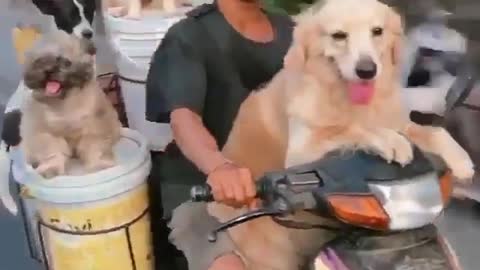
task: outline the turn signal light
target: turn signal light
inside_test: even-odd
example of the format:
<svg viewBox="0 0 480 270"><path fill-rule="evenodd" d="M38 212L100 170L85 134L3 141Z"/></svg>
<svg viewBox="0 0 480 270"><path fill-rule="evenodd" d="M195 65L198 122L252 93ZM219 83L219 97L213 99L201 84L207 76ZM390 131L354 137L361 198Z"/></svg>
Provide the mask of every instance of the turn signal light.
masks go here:
<svg viewBox="0 0 480 270"><path fill-rule="evenodd" d="M446 204L450 201L453 191L453 177L451 171L447 171L445 174L440 177L440 188L443 202Z"/></svg>
<svg viewBox="0 0 480 270"><path fill-rule="evenodd" d="M327 199L331 206L336 217L346 223L363 227L379 230L384 230L388 229L390 219L380 203L373 195L330 195Z"/></svg>

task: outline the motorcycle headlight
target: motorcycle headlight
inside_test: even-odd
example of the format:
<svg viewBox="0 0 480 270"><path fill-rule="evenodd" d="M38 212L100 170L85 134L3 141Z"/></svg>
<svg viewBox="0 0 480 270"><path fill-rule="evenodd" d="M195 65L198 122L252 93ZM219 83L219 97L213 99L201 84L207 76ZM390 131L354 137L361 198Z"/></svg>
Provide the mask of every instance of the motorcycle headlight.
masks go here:
<svg viewBox="0 0 480 270"><path fill-rule="evenodd" d="M432 172L411 178L394 181L381 181L368 183L373 194L358 194L356 195L336 194L328 196L328 200L336 217L347 223L358 226L381 230L401 230L417 228L433 223L434 221L443 210L451 195L452 191L452 178L449 172L439 178L436 172Z"/></svg>

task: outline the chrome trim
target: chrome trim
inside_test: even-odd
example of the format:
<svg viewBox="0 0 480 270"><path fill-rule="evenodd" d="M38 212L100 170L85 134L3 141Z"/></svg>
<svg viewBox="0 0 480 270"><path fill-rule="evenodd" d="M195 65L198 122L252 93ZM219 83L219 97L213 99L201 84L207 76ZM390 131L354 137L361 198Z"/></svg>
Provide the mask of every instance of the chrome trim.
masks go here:
<svg viewBox="0 0 480 270"><path fill-rule="evenodd" d="M389 228L392 230L401 230L418 228L434 222L434 221L443 210L445 206L442 197L439 180L436 172L432 172L416 177L399 181L381 182L369 183L369 187L383 205L383 207L390 218Z"/></svg>

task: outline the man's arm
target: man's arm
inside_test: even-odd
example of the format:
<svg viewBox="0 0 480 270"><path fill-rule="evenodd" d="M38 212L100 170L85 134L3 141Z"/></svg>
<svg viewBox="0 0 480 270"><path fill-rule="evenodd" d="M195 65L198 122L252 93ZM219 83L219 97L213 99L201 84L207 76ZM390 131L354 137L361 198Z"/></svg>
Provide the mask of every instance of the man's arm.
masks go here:
<svg viewBox="0 0 480 270"><path fill-rule="evenodd" d="M203 110L207 87L205 66L202 53L188 42L189 36L184 31L190 26L179 24L171 28L154 55L147 81L147 120L160 122L169 120L173 133L175 141L184 155L198 167L201 171L207 175L217 167L227 162L218 149L216 141L203 124L201 114Z"/></svg>
<svg viewBox="0 0 480 270"><path fill-rule="evenodd" d="M242 205L250 202L255 195L255 187L249 170L236 166L223 157L215 140L205 127L201 118L207 89L207 77L204 60L202 54L187 38L184 40L179 38L180 33L185 33L187 25L180 23L171 28L154 55L147 79L147 85L146 116L149 121L161 122L170 121L176 143L184 155L203 172L207 175L207 181L211 187L215 200L233 205Z"/></svg>
<svg viewBox="0 0 480 270"><path fill-rule="evenodd" d="M204 126L201 118L198 114L187 108L180 108L175 110L171 114L171 125L175 141L184 155L198 167L201 171L207 175L220 166L228 162L228 160L222 155L214 138Z"/></svg>
<svg viewBox="0 0 480 270"><path fill-rule="evenodd" d="M225 158L219 150L218 146L215 140L209 132L204 126L201 118L198 114L186 108L180 108L174 110L171 114L171 124L175 140L177 144L185 156L191 161L203 172L208 176L207 181L212 189L213 195L216 201L226 203L235 206L241 206L247 203L252 207L256 207L256 203L253 199L256 193L255 186L249 170L245 168L237 167Z"/></svg>

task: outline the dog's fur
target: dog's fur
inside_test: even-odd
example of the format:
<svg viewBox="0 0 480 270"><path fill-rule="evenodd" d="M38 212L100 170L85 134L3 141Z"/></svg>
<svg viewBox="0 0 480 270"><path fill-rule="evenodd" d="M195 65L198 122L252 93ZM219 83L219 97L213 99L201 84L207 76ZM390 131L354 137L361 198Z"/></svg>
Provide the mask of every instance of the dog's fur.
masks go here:
<svg viewBox="0 0 480 270"><path fill-rule="evenodd" d="M131 19L140 19L141 15L143 9L162 9L166 11L173 11L178 7L186 1L180 0L103 0L104 10L107 10L110 15L117 17L123 17Z"/></svg>
<svg viewBox="0 0 480 270"><path fill-rule="evenodd" d="M255 92L243 103L223 151L226 157L238 164L249 168L256 179L267 171L275 170L315 160L335 149L353 149L357 148L374 151L387 160L406 164L412 160L412 147L409 141L419 146L423 151L437 154L443 158L456 177L467 182L473 175L473 165L468 155L443 128L418 126L410 122L401 105L399 68L403 35L401 17L389 7L375 0L326 0L300 15L297 19L293 43L285 58L284 67L265 88ZM250 270L283 269L287 270L298 269L307 257L314 255L318 248L331 238L323 230L290 230L280 226L267 218L261 218L230 229L229 233L235 244L238 252ZM368 105L354 105L347 99L347 83L357 80L354 70L357 63L362 55L368 55L376 63L378 72L374 80L375 94ZM246 209L235 209L216 203L209 203L209 213L223 221L244 212ZM339 41L331 36L336 31L342 31L348 34L348 40ZM383 35L374 37L371 30L375 27L383 28ZM319 219L301 212L294 219Z"/></svg>
<svg viewBox="0 0 480 270"><path fill-rule="evenodd" d="M69 35L62 31L57 31L49 35L45 35L27 55L25 64L24 79L25 85L32 90L22 107L23 117L20 126L21 144L28 162L36 167L37 171L45 177L49 178L66 173L67 162L73 157L78 157L83 161L88 171L92 172L114 166L113 147L119 138L121 125L116 112L97 83L94 74L94 59L95 49L90 41ZM46 86L49 81L57 81L61 86L61 90L54 96L47 94Z"/></svg>
<svg viewBox="0 0 480 270"><path fill-rule="evenodd" d="M95 16L96 6L95 0L64 0L60 1L54 0L9 0L9 7L10 7L19 11L23 11L25 15L30 17L22 18L28 22L32 17L38 20L33 26L38 26L35 24L43 24L46 18L51 16L53 24L49 24L47 29L36 29L40 32L48 32L55 28L59 29L79 37L90 38L94 35L93 22ZM18 24L24 25L25 21L22 21ZM41 17L37 18L39 14Z"/></svg>

